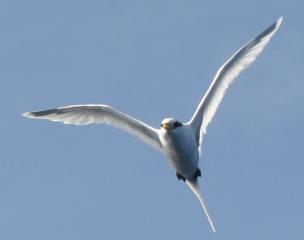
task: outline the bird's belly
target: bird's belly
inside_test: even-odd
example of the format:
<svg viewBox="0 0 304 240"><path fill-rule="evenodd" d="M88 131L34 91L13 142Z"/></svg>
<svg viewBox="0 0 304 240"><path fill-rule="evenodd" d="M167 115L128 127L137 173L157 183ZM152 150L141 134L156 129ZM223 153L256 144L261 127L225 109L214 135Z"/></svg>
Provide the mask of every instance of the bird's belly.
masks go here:
<svg viewBox="0 0 304 240"><path fill-rule="evenodd" d="M198 163L199 157L198 150L196 144L188 139L188 141L171 141L165 146L164 151L164 152L166 156L169 160L172 166L175 168L176 172L189 179L193 177L194 174L198 167Z"/></svg>

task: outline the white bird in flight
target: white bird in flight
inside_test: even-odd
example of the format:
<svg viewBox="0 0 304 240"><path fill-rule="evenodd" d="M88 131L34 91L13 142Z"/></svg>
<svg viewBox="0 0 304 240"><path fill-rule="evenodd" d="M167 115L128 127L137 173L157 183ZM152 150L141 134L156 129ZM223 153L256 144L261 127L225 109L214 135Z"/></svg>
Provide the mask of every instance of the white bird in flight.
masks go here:
<svg viewBox="0 0 304 240"><path fill-rule="evenodd" d="M46 119L61 122L68 124L84 125L89 124L107 124L132 134L161 152L168 158L176 173L177 178L184 181L188 185L198 198L201 204L213 231L217 231L208 211L206 203L204 199L198 183L197 178L201 176L201 172L198 166L203 139L206 133L207 128L224 96L225 92L228 87L238 75L256 59L281 25L283 19L281 16L277 21L265 30L253 40L246 44L235 53L217 72L206 93L200 102L192 118L187 123L182 123L173 118L167 118L162 121L160 129L156 129L109 106L97 104L83 105L73 105L46 110L23 113L23 116L36 119Z"/></svg>

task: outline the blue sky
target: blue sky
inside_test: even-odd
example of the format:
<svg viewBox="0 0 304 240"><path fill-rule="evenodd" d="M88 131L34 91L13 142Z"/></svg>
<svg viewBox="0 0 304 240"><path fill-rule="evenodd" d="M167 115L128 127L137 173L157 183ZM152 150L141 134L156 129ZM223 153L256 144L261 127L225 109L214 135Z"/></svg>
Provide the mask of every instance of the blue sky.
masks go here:
<svg viewBox="0 0 304 240"><path fill-rule="evenodd" d="M96 239L299 239L303 236L304 192L303 130L304 112L303 78L303 1L212 1L184 0L140 1L129 0L87 1L39 1L1 0L0 5L0 65L2 116L0 120L0 238L8 240ZM110 127L97 125L78 127L43 121L33 121L21 117L22 112L83 103L102 103L110 105L156 127L164 117L175 117L183 122L189 119L217 70L238 48L261 32L281 15L285 17L282 27L253 66L241 74L228 91L208 131L200 164L203 174L200 181L218 230L217 234L213 234L197 200L187 187L176 179L175 174L163 156L133 137Z"/></svg>

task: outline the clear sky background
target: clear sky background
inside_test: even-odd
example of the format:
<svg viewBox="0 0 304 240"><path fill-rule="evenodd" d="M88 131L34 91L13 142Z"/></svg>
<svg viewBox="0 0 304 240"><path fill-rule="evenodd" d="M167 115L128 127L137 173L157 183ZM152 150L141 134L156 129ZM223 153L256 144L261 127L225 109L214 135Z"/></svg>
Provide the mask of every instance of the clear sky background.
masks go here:
<svg viewBox="0 0 304 240"><path fill-rule="evenodd" d="M276 239L302 239L304 224L303 159L304 86L303 45L304 39L303 0L277 1L158 0L152 1L127 0L77 1L0 0L0 82L0 96L2 111L0 119L0 239L10 240L123 239L229 239L237 240ZM200 164L203 174L200 181L218 232L213 234L197 199L182 182L177 181L175 173L163 156L137 139L110 127L98 125L84 126L68 126L58 123L25 119L21 116L22 112L45 109L72 104L101 103L110 105L158 128L163 117L174 117L184 122L190 118L218 68L242 45L253 38L283 14L284 19L283 25L254 65L241 74L228 91L208 131Z"/></svg>

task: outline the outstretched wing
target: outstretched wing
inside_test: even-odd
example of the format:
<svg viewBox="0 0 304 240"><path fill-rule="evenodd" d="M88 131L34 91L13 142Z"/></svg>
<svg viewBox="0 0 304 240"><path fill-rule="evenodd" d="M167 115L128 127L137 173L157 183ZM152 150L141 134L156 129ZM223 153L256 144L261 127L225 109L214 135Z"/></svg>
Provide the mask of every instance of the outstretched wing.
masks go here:
<svg viewBox="0 0 304 240"><path fill-rule="evenodd" d="M189 123L192 125L195 131L197 143L199 144L199 148L201 148L202 140L204 134L206 134L207 127L214 115L218 107L224 96L226 90L236 77L257 58L264 48L269 41L273 36L280 26L282 22L283 18L281 17L273 24L264 31L253 40L248 43L241 48L219 69L214 78L206 93L202 99Z"/></svg>
<svg viewBox="0 0 304 240"><path fill-rule="evenodd" d="M198 181L194 180L188 180L187 178L186 182L187 184L194 193L199 200L201 204L206 215L210 225L214 233L215 232L216 232L215 226L209 213L208 210L206 202L203 197L202 193L199 187Z"/></svg>
<svg viewBox="0 0 304 240"><path fill-rule="evenodd" d="M49 119L47 120L62 122L66 124L84 125L89 124L105 124L110 125L117 128L136 136L145 142L151 145L156 149L161 150L161 145L158 133L158 130L140 121L133 118L114 109L109 106L105 105L72 105L58 108L40 111L30 112L25 113L22 115L29 118L40 119Z"/></svg>

